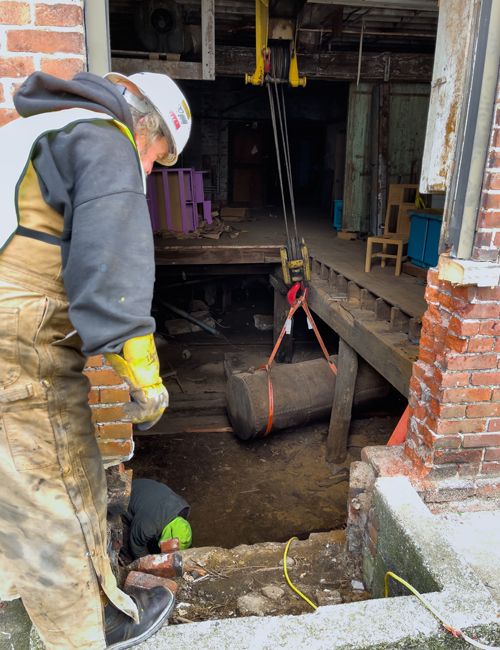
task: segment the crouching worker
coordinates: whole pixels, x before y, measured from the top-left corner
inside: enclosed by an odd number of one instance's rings
[[[164,484],[148,479],[133,480],[129,509],[123,518],[130,528],[128,532],[128,549],[125,549],[124,558],[132,560],[151,554],[160,552],[160,543],[177,537],[181,549],[190,548],[192,541],[192,534],[191,527],[187,519],[190,512],[190,507],[185,500]]]
[[[173,80],[162,74],[142,73],[126,77],[114,73],[103,79],[91,73],[79,73],[70,81],[37,72],[30,76],[15,93],[14,102],[20,118],[0,128],[1,173],[0,182],[0,600],[21,599],[47,650],[121,650],[145,640],[160,627],[174,606],[174,594],[162,587],[126,594],[118,589],[106,551],[106,480],[88,401],[90,382],[83,372],[88,356],[103,354],[130,387],[132,401],[125,406],[125,421],[147,428],[160,418],[168,404],[168,394],[162,382],[153,337],[155,323],[150,313],[155,271],[153,237],[145,193],[145,177],[156,163],[174,165],[188,138],[192,119],[185,99]]]

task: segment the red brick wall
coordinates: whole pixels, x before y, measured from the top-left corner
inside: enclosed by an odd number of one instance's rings
[[[419,359],[414,365],[410,388],[410,416],[405,450],[412,460],[422,468],[432,469],[432,475],[438,477],[500,475],[500,286],[484,288],[475,286],[453,285],[446,281],[439,281],[436,268],[428,272],[428,286],[426,292],[428,308],[422,320]],[[498,262],[500,248],[500,90],[493,117],[489,154],[485,168],[479,214],[472,256],[480,262]]]
[[[65,1],[61,3],[7,0],[0,0],[0,126],[17,117],[13,101],[13,94],[28,75],[35,71],[46,72],[62,78],[69,78],[86,67],[84,28],[83,23],[83,0]]]
[[[92,411],[92,417],[95,427],[95,432],[102,455],[106,464],[114,464],[130,458],[133,454],[132,425],[120,421],[123,416],[121,404],[130,401],[128,386],[123,381],[107,363],[102,355],[97,355],[89,358],[85,372],[90,381],[92,386],[89,396],[89,401]]]

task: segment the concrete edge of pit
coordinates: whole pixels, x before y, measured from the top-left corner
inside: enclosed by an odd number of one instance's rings
[[[499,606],[463,558],[457,555],[439,531],[439,526],[406,477],[378,478],[375,483],[375,505],[380,522],[378,551],[374,573],[374,600],[320,608],[314,612],[302,616],[254,617],[205,622],[164,628],[148,641],[136,647],[142,650],[157,650],[174,647],[178,650],[269,650],[279,648],[290,650],[365,650],[460,649],[471,646],[452,636],[415,596],[397,595],[409,592],[393,580],[390,584],[391,598],[382,598],[385,572],[391,570],[426,595],[426,599],[456,628],[486,644],[500,645]]]

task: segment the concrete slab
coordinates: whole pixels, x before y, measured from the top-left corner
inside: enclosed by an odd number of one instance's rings
[[[453,513],[441,514],[437,516],[442,532],[456,552],[466,560],[497,602],[500,603],[500,511],[465,512],[460,514]]]

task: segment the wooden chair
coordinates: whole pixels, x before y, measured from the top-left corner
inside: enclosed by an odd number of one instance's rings
[[[415,200],[418,194],[418,184],[391,184],[390,186],[384,230],[384,235],[369,237],[367,241],[367,250],[365,266],[365,272],[370,272],[372,258],[381,257],[381,267],[385,268],[387,259],[396,259],[395,276],[401,275],[402,261],[407,259],[407,255],[403,255],[404,246],[408,245],[411,225],[411,219],[407,211],[415,208]],[[372,253],[373,244],[382,244],[382,252]],[[397,254],[392,254],[387,253],[387,246],[397,246]]]

